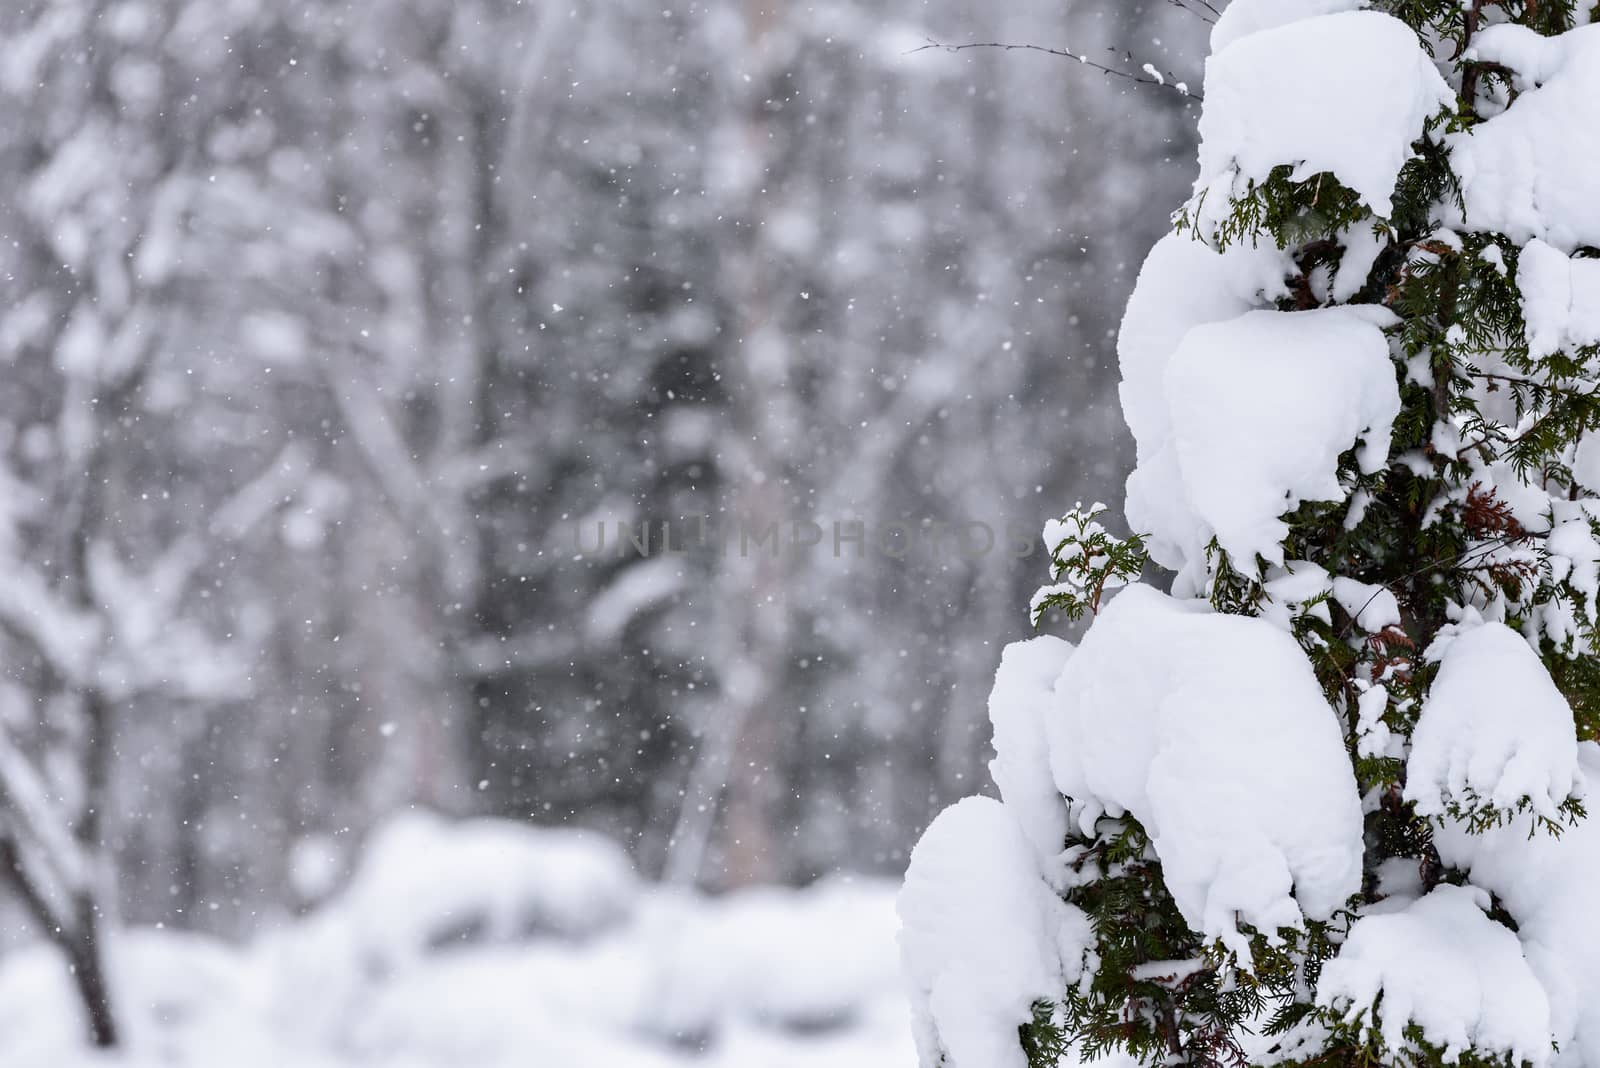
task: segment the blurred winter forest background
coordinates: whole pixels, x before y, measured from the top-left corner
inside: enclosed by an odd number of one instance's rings
[[[682,520],[1020,523],[1030,531],[1077,499],[1119,501],[1128,448],[1115,412],[1114,328],[1140,259],[1185,191],[1195,110],[1182,98],[1035,52],[913,50],[931,39],[1063,45],[1134,72],[1148,62],[1198,85],[1204,9],[1172,0],[528,2],[509,0],[26,0],[0,12],[0,861],[13,877],[4,929],[16,943],[51,915],[248,937],[339,892],[374,825],[408,806],[596,831],[623,845],[643,875],[709,890],[898,871],[917,832],[945,802],[987,786],[985,697],[1001,645],[1026,633],[1026,597],[1044,576],[1038,557],[813,552],[642,554],[592,551],[594,526]]]

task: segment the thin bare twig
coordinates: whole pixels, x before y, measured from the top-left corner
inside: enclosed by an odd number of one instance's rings
[[[1214,24],[1221,14],[1220,10],[1205,0],[1166,0],[1169,4],[1192,15],[1209,24]],[[1197,5],[1197,7],[1190,7],[1190,3]],[[1210,18],[1203,12],[1209,12]]]
[[[1470,370],[1464,373],[1469,377],[1527,387],[1533,390],[1540,390],[1553,394],[1578,399],[1590,399],[1600,395],[1600,389],[1585,389],[1561,386],[1543,382],[1527,377],[1494,372]]]
[[[1136,73],[1101,63],[1065,48],[1054,48],[1033,44],[994,42],[971,42],[959,44],[947,44],[928,37],[928,43],[908,51],[907,55],[929,50],[939,50],[952,53],[981,48],[1009,51],[1024,50],[1070,59],[1104,74],[1133,82],[1170,90],[1189,100],[1203,103],[1203,97],[1191,91],[1185,82],[1168,73],[1161,72],[1148,63],[1143,68],[1143,73]],[[1130,64],[1134,62],[1132,55],[1125,52],[1120,54],[1123,62]],[[1107,49],[1114,54],[1118,54],[1115,49]]]

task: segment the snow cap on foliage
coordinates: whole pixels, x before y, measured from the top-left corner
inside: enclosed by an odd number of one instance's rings
[[[1437,823],[1434,838],[1442,863],[1465,872],[1472,885],[1491,891],[1515,922],[1524,953],[1550,1001],[1550,1032],[1560,1051],[1552,1063],[1559,1068],[1580,1068],[1600,1062],[1600,916],[1595,907],[1595,888],[1600,885],[1600,820],[1591,815],[1555,836],[1535,829],[1528,814],[1481,834],[1472,834],[1458,822]],[[1579,767],[1585,777],[1600,777],[1600,745],[1586,741],[1579,745]]]
[[[1131,528],[1150,535],[1147,546],[1155,562],[1176,569],[1198,548],[1189,544],[1194,526],[1183,495],[1172,490],[1179,481],[1175,454],[1170,447],[1171,423],[1165,392],[1165,376],[1170,359],[1189,330],[1198,325],[1234,319],[1287,293],[1285,279],[1294,268],[1287,254],[1270,246],[1235,245],[1220,253],[1187,235],[1169,234],[1156,244],[1144,262],[1119,332],[1120,398],[1124,415],[1136,442],[1138,465],[1128,479],[1126,513]]]
[[[1244,192],[1249,181],[1262,182],[1277,166],[1291,165],[1295,181],[1330,172],[1380,217],[1390,217],[1397,178],[1430,120],[1455,104],[1454,95],[1412,30],[1399,20],[1380,12],[1347,10],[1286,23],[1241,37],[1211,56],[1206,63],[1205,101],[1200,121],[1200,173],[1195,185],[1195,220],[1201,235],[1210,235],[1231,210],[1231,198]]]
[[[1341,576],[1332,580],[1331,591],[1334,598],[1345,612],[1354,619],[1360,629],[1369,633],[1377,633],[1388,627],[1398,625],[1403,621],[1397,598],[1387,587],[1362,582]]]
[[[1596,537],[1595,524],[1600,518],[1600,500],[1590,498],[1573,501],[1551,500],[1553,520],[1545,545],[1546,558],[1552,580],[1570,585],[1575,598],[1554,598],[1540,607],[1536,619],[1540,632],[1557,647],[1594,655],[1591,636],[1595,621],[1600,619],[1600,538]],[[1574,476],[1586,489],[1600,489],[1600,439],[1590,435],[1580,441],[1572,467]]]
[[[1219,52],[1241,38],[1300,20],[1333,13],[1356,10],[1369,6],[1370,0],[1232,0],[1223,10],[1212,30],[1210,44],[1212,53]]]
[[[1141,458],[1164,446],[1171,429],[1162,389],[1167,362],[1190,329],[1199,325],[1234,319],[1249,311],[1270,306],[1275,299],[1289,293],[1285,280],[1294,269],[1289,255],[1272,247],[1234,246],[1220,252],[1185,234],[1167,234],[1153,247],[1142,266],[1118,334],[1118,353],[1122,380],[1119,392],[1125,419],[1134,434]]]
[[[1408,1048],[1404,1033],[1409,1023],[1419,1026],[1426,1042],[1442,1048],[1449,1062],[1468,1050],[1508,1054],[1513,1062],[1544,1066],[1552,1055],[1549,1030],[1550,1008],[1546,994],[1525,960],[1515,933],[1486,915],[1490,895],[1479,888],[1442,885],[1397,911],[1364,916],[1352,926],[1338,956],[1324,966],[1317,988],[1317,1003],[1344,1009],[1348,1018],[1380,1033],[1391,1052]]]
[[[1213,534],[1238,567],[1249,569],[1258,555],[1275,565],[1284,562],[1280,543],[1289,529],[1280,517],[1306,501],[1340,501],[1348,495],[1338,476],[1339,456],[1362,441],[1356,460],[1363,473],[1381,469],[1387,458],[1393,421],[1400,409],[1398,382],[1383,329],[1395,320],[1390,312],[1370,306],[1347,306],[1291,313],[1260,311],[1190,330],[1172,356],[1165,375],[1164,396],[1171,422],[1176,481],[1164,482],[1159,458],[1136,484],[1140,498],[1130,500],[1130,523],[1165,520],[1173,524],[1154,533],[1187,549],[1189,566]],[[1169,501],[1160,515],[1144,503],[1153,495]],[[1187,516],[1171,505],[1173,500],[1187,500]]]
[[[1600,490],[1600,434],[1595,431],[1588,431],[1581,438],[1575,450],[1571,467],[1572,473],[1582,487],[1592,490]]]
[[[1499,232],[1520,243],[1536,237],[1566,252],[1585,245],[1600,245],[1600,198],[1595,195],[1594,161],[1600,158],[1600,25],[1582,26],[1555,37],[1545,37],[1526,27],[1508,24],[1484,28],[1474,37],[1472,53],[1476,60],[1500,64],[1514,72],[1521,93],[1506,111],[1450,138],[1452,167],[1460,179],[1466,227]]]
[[[1522,300],[1530,356],[1536,359],[1600,343],[1600,259],[1572,259],[1545,242],[1535,238],[1521,250],[1516,279]]]
[[[943,811],[934,821],[913,851],[898,905],[903,963],[910,983],[915,1032],[921,1063],[959,1068],[1025,1068],[1027,1062],[1017,1038],[1017,1027],[1031,1020],[1034,1002],[1054,999],[1081,974],[1083,956],[1095,943],[1086,915],[1060,899],[1044,879],[1034,848],[1002,802],[972,796]]]
[[[1053,686],[1074,649],[1068,642],[1048,635],[1010,644],[1004,649],[988,703],[996,754],[988,768],[1004,802],[1046,865],[1065,849],[1068,822],[1066,804],[1054,784],[1049,767],[1044,720],[1052,705]]]
[[[1359,889],[1362,866],[1362,819],[1355,784],[1337,721],[1295,639],[1264,620],[1211,613],[1203,602],[1180,601],[1139,585],[1119,593],[1097,617],[1058,683],[1059,709],[1047,722],[1052,768],[1060,791],[1072,800],[1081,828],[1088,833],[1101,814],[1131,813],[1148,831],[1175,901],[1190,928],[1222,941],[1248,962],[1248,941],[1238,930],[1243,922],[1272,937],[1279,928],[1302,926],[1302,918],[1326,919]]]
[[[1428,650],[1440,659],[1440,667],[1413,733],[1404,797],[1424,816],[1444,814],[1452,803],[1467,811],[1484,804],[1502,812],[1515,810],[1525,797],[1536,813],[1550,820],[1560,819],[1558,808],[1569,796],[1582,797],[1584,783],[1578,768],[1576,732],[1572,710],[1525,638],[1502,623],[1489,621],[1473,626]]]
[[[1371,272],[1379,257],[1391,245],[1391,234],[1388,228],[1367,217],[1352,223],[1338,237],[1344,249],[1338,266],[1332,277],[1328,295],[1336,302],[1350,301],[1366,286]]]

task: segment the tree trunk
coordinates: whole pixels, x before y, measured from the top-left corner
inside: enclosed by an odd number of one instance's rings
[[[19,843],[10,835],[0,835],[0,868],[40,931],[64,956],[85,1014],[91,1044],[102,1049],[118,1046],[120,1040],[103,961],[99,933],[100,915],[91,889],[70,896],[71,916],[65,922],[49,901],[45,891],[25,867]]]
[[[61,930],[55,933],[55,939],[68,960],[74,983],[85,1012],[92,1045],[104,1049],[119,1045],[119,1031],[112,1007],[99,936],[98,913],[91,896],[83,896],[77,903],[77,922],[75,930]]]

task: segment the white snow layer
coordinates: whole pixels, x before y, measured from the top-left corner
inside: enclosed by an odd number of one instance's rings
[[[1017,1038],[1017,1028],[1032,1019],[1031,1006],[1038,1000],[1054,1000],[1080,975],[1083,955],[1095,943],[1085,914],[1060,899],[1045,880],[1032,845],[1001,801],[972,796],[941,812],[914,849],[898,903],[904,970],[911,984],[913,1027],[922,1064],[961,1068],[1026,1068],[1026,1058]]]
[[[1347,1018],[1378,1032],[1391,1052],[1407,1048],[1404,1032],[1410,1022],[1420,1026],[1425,1040],[1442,1048],[1448,1062],[1469,1048],[1510,1054],[1513,1062],[1545,1066],[1552,1053],[1549,1030],[1550,1008],[1546,994],[1525,960],[1514,932],[1484,914],[1490,903],[1489,894],[1479,888],[1442,885],[1398,911],[1363,916],[1351,928],[1339,955],[1324,966],[1317,988],[1317,1002],[1346,1010]]]
[[[1572,710],[1527,640],[1501,622],[1485,622],[1449,639],[1436,676],[1412,735],[1405,796],[1423,816],[1443,815],[1452,802],[1467,810],[1486,804],[1502,812],[1514,811],[1525,797],[1536,813],[1553,821],[1559,818],[1557,807],[1570,796],[1582,797],[1584,784],[1577,765],[1576,730]]]
[[[44,944],[8,945],[0,958],[0,1063],[11,1068],[514,1068],[909,1068],[916,1063],[898,962],[893,883],[833,876],[800,890],[766,887],[712,897],[639,883],[631,901],[616,901],[618,846],[594,837],[581,851],[563,831],[468,821],[452,825],[478,841],[497,840],[508,847],[500,856],[478,848],[439,852],[437,839],[412,835],[418,854],[388,834],[382,856],[367,852],[363,893],[339,895],[305,918],[284,918],[244,945],[170,930],[112,931],[106,948],[128,1048],[113,1057],[89,1051],[67,967],[58,951]],[[460,938],[415,952],[414,933],[434,924],[439,896],[406,897],[418,870],[431,867],[487,900],[505,897],[508,876],[527,898],[526,914],[544,914],[548,903],[582,893],[622,913],[604,927],[463,930]],[[381,925],[360,923],[368,912],[393,919],[396,946],[375,958],[366,936],[386,933]]]
[[[1056,788],[1050,771],[1044,721],[1053,704],[1053,686],[1072,652],[1072,645],[1058,638],[1046,635],[1008,645],[1004,650],[989,700],[995,755],[988,768],[1006,806],[1034,846],[1049,875],[1052,862],[1065,848],[1068,824],[1066,803]]]
[[[1398,625],[1403,621],[1396,595],[1386,587],[1364,583],[1343,576],[1332,579],[1331,593],[1343,610],[1356,620],[1356,626],[1369,633],[1377,633],[1388,627]]]
[[[1532,358],[1545,358],[1559,351],[1600,344],[1600,259],[1571,259],[1549,244],[1535,238],[1521,250],[1518,266],[1517,283],[1522,297],[1527,342]]]
[[[1352,224],[1339,235],[1344,251],[1329,288],[1329,296],[1336,302],[1345,302],[1356,296],[1367,283],[1370,274],[1380,255],[1391,243],[1390,231],[1368,219],[1363,219]]]
[[[1233,0],[1224,9],[1212,30],[1210,44],[1212,53],[1219,52],[1234,42],[1246,36],[1308,18],[1367,7],[1371,0]]]
[[[1288,292],[1285,280],[1295,268],[1288,254],[1272,248],[1234,246],[1221,253],[1186,234],[1167,234],[1153,247],[1142,266],[1119,330],[1118,349],[1121,374],[1120,398],[1126,420],[1137,441],[1141,458],[1164,446],[1170,425],[1162,389],[1167,362],[1190,329],[1199,325],[1234,319],[1249,311],[1266,307]]]
[[[1595,195],[1594,162],[1600,158],[1600,25],[1583,26],[1556,37],[1545,37],[1528,28],[1505,24],[1482,29],[1473,40],[1473,57],[1512,68],[1521,93],[1507,110],[1449,139],[1452,167],[1461,180],[1466,226],[1476,230],[1498,231],[1520,244],[1537,237],[1566,252],[1584,245],[1600,245],[1600,198]]]
[[[1338,11],[1288,22],[1236,38],[1206,61],[1205,102],[1199,124],[1201,143],[1194,204],[1200,234],[1209,235],[1230,212],[1230,201],[1281,165],[1292,165],[1294,181],[1330,172],[1380,217],[1390,216],[1397,177],[1431,118],[1454,105],[1455,98],[1414,32],[1398,19],[1376,11]],[[1283,6],[1291,16],[1308,8],[1303,2]],[[1316,106],[1314,122],[1306,109],[1318,101],[1330,106]]]
[[[1144,262],[1120,328],[1118,350],[1122,380],[1119,389],[1123,412],[1137,444],[1137,465],[1127,481],[1126,517],[1132,529],[1149,535],[1148,548],[1156,563],[1176,571],[1200,551],[1193,515],[1181,491],[1176,454],[1171,447],[1171,418],[1166,398],[1165,377],[1170,359],[1191,327],[1232,319],[1267,305],[1287,292],[1285,279],[1294,268],[1287,254],[1271,247],[1232,246],[1221,254],[1187,235],[1169,234],[1156,244]]]
[[[1121,592],[1099,614],[1056,685],[1060,708],[1046,721],[1054,777],[1086,833],[1103,814],[1130,813],[1146,827],[1162,864],[1165,881],[1190,928],[1223,942],[1248,964],[1248,941],[1238,930],[1243,922],[1268,935],[1302,925],[1302,916],[1325,920],[1360,888],[1363,824],[1356,788],[1335,715],[1324,699],[1306,657],[1291,637],[1264,620],[1211,613],[1201,601],[1182,602],[1140,585]]]
[[[1595,908],[1595,887],[1600,885],[1600,820],[1591,815],[1557,837],[1531,827],[1532,816],[1524,816],[1480,835],[1469,834],[1462,825],[1446,822],[1436,826],[1435,842],[1444,863],[1466,872],[1472,884],[1491,891],[1515,920],[1525,956],[1550,1000],[1550,1032],[1560,1050],[1552,1063],[1558,1068],[1580,1068],[1600,1062],[1600,915]],[[1585,777],[1600,777],[1600,746],[1586,741],[1579,746],[1579,766]]]
[[[1362,472],[1378,471],[1387,460],[1393,420],[1401,409],[1397,378],[1383,329],[1394,321],[1391,312],[1370,306],[1346,306],[1299,312],[1257,311],[1190,329],[1170,357],[1161,387],[1170,431],[1167,449],[1143,459],[1129,483],[1129,524],[1179,551],[1184,565],[1193,566],[1212,535],[1240,568],[1250,569],[1258,555],[1274,565],[1284,563],[1281,542],[1289,530],[1280,517],[1306,501],[1339,501],[1348,496],[1338,477],[1338,457],[1361,441],[1357,459]],[[1125,378],[1124,396],[1139,389]]]
[[[621,922],[639,894],[639,882],[626,853],[606,838],[573,829],[551,828],[533,831],[517,821],[484,818],[456,822],[419,810],[395,816],[371,835],[361,863],[338,900],[342,923],[375,965],[393,967],[465,934],[478,938],[503,939],[540,932],[566,937],[583,937]]]

